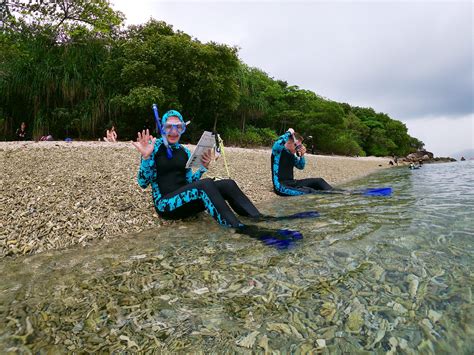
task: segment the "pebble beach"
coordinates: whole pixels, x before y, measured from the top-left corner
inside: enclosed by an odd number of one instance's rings
[[[156,214],[152,204],[150,187],[144,190],[137,185],[136,178],[141,156],[129,142],[108,143],[104,142],[0,142],[0,164],[2,172],[0,179],[0,257],[33,254],[49,250],[66,248],[76,245],[87,246],[100,240],[113,238],[154,228],[160,228],[171,223],[186,223],[164,221]],[[250,149],[226,147],[225,153],[230,175],[263,213],[273,199],[283,199],[272,192],[270,164],[271,149]],[[295,178],[322,177],[332,185],[339,185],[389,167],[389,158],[324,156],[308,154],[306,168],[302,171],[295,169]],[[227,178],[224,160],[221,156],[203,177]],[[192,151],[194,146],[187,146]]]

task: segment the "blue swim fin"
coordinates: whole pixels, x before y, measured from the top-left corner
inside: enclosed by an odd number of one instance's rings
[[[390,187],[383,187],[385,188],[381,188],[367,189],[362,192],[362,195],[367,196],[390,196],[392,193],[392,188]]]
[[[311,193],[320,194],[335,194],[352,195],[375,196],[390,196],[392,193],[392,188],[390,187],[384,187],[380,188],[370,188],[359,190],[346,190],[342,189],[322,190],[315,190]]]
[[[272,229],[264,228],[254,225],[244,225],[237,228],[238,233],[244,234],[258,240],[264,244],[275,247],[280,250],[284,249],[288,249],[292,247],[296,241],[302,239],[303,235],[298,231],[286,229]]]

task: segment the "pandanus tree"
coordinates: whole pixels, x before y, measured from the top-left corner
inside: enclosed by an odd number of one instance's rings
[[[9,2],[8,15],[3,24],[2,35],[2,46],[12,55],[0,57],[0,85],[1,101],[8,109],[8,116],[16,117],[18,121],[27,121],[32,128],[34,136],[50,133],[54,135],[62,136],[74,129],[79,136],[84,132],[94,135],[104,118],[107,110],[106,89],[102,80],[102,64],[108,56],[108,46],[112,32],[122,21],[121,14],[113,11],[109,6],[108,1],[56,1],[54,2]]]
[[[254,120],[261,118],[268,112],[270,106],[266,97],[267,89],[271,82],[271,79],[262,71],[256,68],[251,68],[241,62],[238,80],[239,84],[240,94],[239,106],[237,108],[237,113],[240,117],[241,123],[241,129],[243,133],[245,131],[246,123],[249,119]]]

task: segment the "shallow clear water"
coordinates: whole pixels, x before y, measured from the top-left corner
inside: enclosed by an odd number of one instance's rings
[[[321,214],[321,218],[260,224],[267,227],[282,227],[300,230],[305,236],[292,250],[279,251],[219,227],[206,215],[169,227],[158,228],[139,235],[129,235],[88,247],[0,261],[0,350],[23,351],[144,351],[151,350],[178,351],[233,351],[244,352],[274,350],[299,353],[317,349],[323,352],[340,353],[367,351],[375,352],[472,353],[474,346],[473,308],[474,250],[474,162],[427,165],[415,171],[404,168],[391,169],[369,177],[349,186],[392,186],[395,192],[391,198],[336,195],[318,195],[274,200],[272,206],[263,206],[263,212],[278,215],[317,209]]]

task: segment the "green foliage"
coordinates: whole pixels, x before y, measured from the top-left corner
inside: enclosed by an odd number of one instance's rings
[[[370,128],[364,123],[353,113],[349,112],[344,119],[344,125],[345,129],[354,141],[360,145],[366,140],[370,133]]]
[[[410,142],[410,151],[413,152],[418,151],[416,150],[421,150],[424,148],[425,144],[421,141],[416,138],[412,137],[411,136],[409,140]]]
[[[375,128],[371,130],[371,133],[368,139],[367,147],[367,151],[368,155],[381,156],[385,156],[392,155],[397,146],[391,139],[387,137],[385,130],[380,128]]]
[[[7,120],[4,118],[0,116],[0,140],[6,140],[7,138]],[[1,114],[1,110],[0,112]]]
[[[112,9],[110,5],[110,1],[104,0],[64,0],[60,1],[9,1],[4,5],[8,8],[6,12],[10,16],[5,20],[4,26],[7,31],[29,33],[33,35],[38,35],[47,32],[51,37],[60,42],[68,41],[75,36],[81,33],[93,33],[99,36],[109,34],[118,29],[124,18],[123,14]]]
[[[131,89],[128,95],[122,96],[118,95],[110,100],[112,105],[116,104],[125,110],[129,110],[133,112],[138,112],[143,114],[144,112],[149,111],[154,102],[160,105],[164,102],[164,97],[162,89],[155,86],[148,87],[139,87]]]
[[[121,139],[133,138],[138,130],[155,127],[151,105],[157,103],[162,114],[169,109],[178,109],[192,124],[183,138],[195,141],[204,129],[221,131],[227,144],[247,146],[271,146],[279,134],[292,127],[305,136],[312,136],[315,149],[321,152],[352,155],[404,155],[423,147],[423,142],[409,136],[405,124],[370,108],[353,107],[347,103],[339,103],[325,99],[315,93],[273,78],[258,68],[249,67],[238,59],[237,48],[211,42],[203,43],[161,21],[151,20],[144,24],[122,28],[123,15],[111,8],[109,1],[64,0],[59,2],[10,2],[4,30],[0,33],[0,129],[2,139],[10,137],[21,122],[25,121],[30,132],[35,138],[48,133],[59,139],[69,136],[84,139],[95,139],[102,136],[104,130],[115,123]]]
[[[123,117],[119,121],[116,128],[120,131],[122,136],[129,137],[133,137],[135,133],[143,128],[139,121],[136,120],[136,117],[145,117],[150,114],[152,106],[155,102],[160,108],[164,101],[164,97],[163,90],[155,86],[150,86],[148,87],[140,87],[132,88],[127,95],[115,95],[110,101],[110,105],[115,114]]]
[[[271,146],[278,137],[276,133],[272,130],[268,128],[256,128],[252,126],[248,126],[244,133],[240,129],[234,128],[228,128],[224,130],[223,137],[224,141],[226,145],[234,145],[246,147]]]
[[[358,156],[365,156],[365,152],[363,150],[359,145],[350,135],[346,134],[341,134],[343,135],[338,136],[332,144],[333,146],[331,150],[333,153],[341,155]]]
[[[254,121],[263,117],[268,112],[270,104],[268,96],[267,88],[272,81],[265,73],[258,69],[249,67],[244,64],[241,64],[238,78],[240,91],[240,100],[236,114],[240,114],[242,131],[245,131],[246,121]]]
[[[410,144],[410,137],[407,132],[408,132],[406,126],[402,122],[395,120],[389,120],[385,126],[386,134],[396,146],[393,149],[392,154],[402,156],[409,154],[412,150]]]

